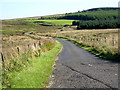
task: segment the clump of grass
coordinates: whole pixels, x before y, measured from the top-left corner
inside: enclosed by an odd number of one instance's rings
[[[46,48],[43,47],[47,47],[47,51],[51,50],[51,48],[52,48],[56,45],[52,44],[56,42],[52,39],[44,39],[44,45],[41,46],[41,49],[45,50]],[[43,42],[42,40],[41,43]]]

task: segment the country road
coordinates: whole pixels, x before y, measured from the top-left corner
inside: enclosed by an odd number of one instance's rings
[[[53,76],[54,76],[51,80],[53,84],[49,87],[52,88],[109,88],[111,90],[114,88],[118,88],[118,63],[115,63],[99,58],[85,50],[80,48],[72,43],[68,41],[59,39],[56,40],[60,41],[63,45],[63,49],[59,55],[58,54],[59,59],[56,63],[54,73],[53,71]]]

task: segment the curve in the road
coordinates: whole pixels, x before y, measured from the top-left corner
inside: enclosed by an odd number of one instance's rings
[[[53,80],[52,78],[53,83],[51,87],[52,88],[109,88],[113,89],[114,88],[118,88],[118,65],[117,63],[113,63],[109,61],[104,60],[99,58],[85,50],[80,48],[74,44],[70,42],[65,40],[57,39],[58,41],[62,43],[63,47],[63,49],[59,55],[59,59],[56,64],[56,67],[53,73],[54,77]]]

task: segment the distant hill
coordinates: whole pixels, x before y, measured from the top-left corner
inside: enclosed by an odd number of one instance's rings
[[[61,19],[76,20],[101,20],[101,19],[103,20],[106,19],[104,20],[108,19],[106,20],[110,19],[108,20],[113,19],[111,20],[116,19],[118,19],[118,12],[119,8],[111,7],[107,7],[103,8],[94,8],[86,10],[84,10],[80,12],[80,11],[72,13],[68,13],[59,15],[45,16],[37,18],[40,20],[43,19],[41,20],[48,19]]]
[[[112,7],[104,7],[100,8],[94,8],[86,10],[76,12],[72,13],[61,14],[53,15],[38,17],[33,18],[31,19],[40,20],[64,20],[62,19],[67,20],[75,20],[72,23],[72,25],[76,25],[78,29],[99,29],[114,28],[120,28],[120,23],[118,21],[118,10],[120,10],[120,8]]]

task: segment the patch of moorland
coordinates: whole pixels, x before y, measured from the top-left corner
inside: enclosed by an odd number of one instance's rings
[[[43,25],[38,24],[40,23],[35,23],[31,21],[27,21],[22,19],[14,19],[12,20],[2,20],[2,30],[0,30],[0,31],[2,34],[3,35],[9,36],[14,35],[24,35],[25,33],[32,32],[38,32],[42,33],[49,32],[55,32],[61,29],[63,27],[61,26],[57,26],[53,25],[51,26],[47,25],[49,26],[44,25],[44,22]]]

